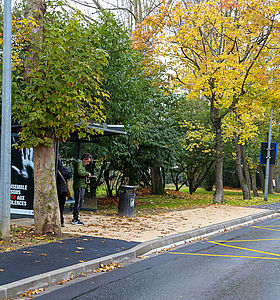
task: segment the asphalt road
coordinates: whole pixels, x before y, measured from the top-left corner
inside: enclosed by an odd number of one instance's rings
[[[128,264],[122,268],[96,276],[90,275],[82,279],[74,280],[61,288],[54,287],[49,289],[38,297],[42,300],[46,299],[50,300],[54,299],[67,300],[73,299],[80,300],[98,299],[107,300],[166,299],[170,300],[175,299],[220,299],[252,299],[256,300],[261,299],[280,299],[280,218],[274,218],[233,231],[228,232],[187,246],[175,248],[166,253],[154,256],[147,259]]]

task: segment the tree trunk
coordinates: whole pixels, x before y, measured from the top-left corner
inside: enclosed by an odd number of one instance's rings
[[[43,145],[39,145],[34,148],[34,214],[35,232],[38,234],[52,233],[59,236],[61,233],[60,217],[56,186],[54,150],[54,141],[51,148]],[[26,18],[34,18],[37,24],[32,29],[32,38],[30,42],[27,46],[26,52],[30,55],[27,61],[24,65],[24,77],[27,83],[30,84],[30,74],[36,67],[38,63],[38,54],[34,48],[36,44],[43,42],[43,21],[46,10],[46,4],[44,0],[26,0],[26,12],[25,14]]]
[[[239,142],[239,140],[237,134],[234,134],[234,138],[236,153],[236,161],[238,173],[239,180],[241,189],[242,189],[243,197],[244,200],[249,199],[251,199],[249,186],[247,184],[245,180],[243,175],[242,164],[242,159],[241,148]]]
[[[277,160],[277,165],[275,167],[275,191],[276,193],[280,193],[280,159]]]
[[[215,182],[215,175],[214,168],[210,168],[209,172],[207,173],[203,182],[203,187],[204,187],[206,191],[213,191],[213,186]]]
[[[220,119],[216,117],[215,121],[211,116],[212,123],[215,130],[215,158],[216,180],[216,190],[213,197],[213,201],[214,205],[216,203],[220,204],[224,202],[225,202],[223,188],[223,147],[222,136],[221,125],[221,121]],[[217,116],[218,112],[217,108],[212,108],[211,110]]]
[[[213,165],[214,161],[213,161],[208,164],[207,166],[207,164],[202,168],[201,166],[201,170],[197,173],[197,177],[194,182],[193,187],[193,193],[201,186],[203,182]]]
[[[247,157],[245,149],[245,147],[244,145],[240,145],[241,152],[241,156],[242,160],[244,173],[247,186],[248,186],[249,191],[250,193],[251,187],[251,183],[249,167],[247,161]]]
[[[161,175],[160,171],[160,167],[154,166],[155,167],[151,167],[151,172],[152,190],[152,194],[160,195],[165,193],[163,188]]]
[[[251,176],[252,188],[254,197],[259,197],[259,195],[257,189],[256,176],[256,172],[254,171],[252,171]]]
[[[91,179],[90,184],[90,196],[93,197],[91,198],[96,197],[96,192],[98,187],[101,183],[101,181],[105,167],[106,167],[106,161],[103,161],[101,168],[100,168],[98,176]],[[94,167],[92,167],[92,169],[90,171],[91,174],[94,174]]]
[[[263,170],[262,165],[259,165],[258,170],[259,168],[259,173],[261,184],[262,190],[264,193],[264,183],[265,181],[264,174]]]
[[[54,144],[54,143],[53,143],[52,147],[47,147],[43,145],[40,145],[34,148],[34,215],[35,231],[37,234],[41,234],[52,233],[59,236],[61,235],[60,215],[57,194],[55,172]]]
[[[274,169],[274,165],[270,165],[269,168],[269,183],[268,192],[269,194],[273,194],[274,193],[273,184],[273,177]]]
[[[177,173],[175,179],[172,171],[172,169],[170,169],[171,178],[173,183],[175,186],[175,190],[178,191],[179,189],[178,182],[177,177],[178,179]]]
[[[112,198],[113,198],[113,189],[111,188],[110,179],[110,173],[109,169],[106,169],[104,172],[104,179],[106,184],[107,190],[107,195]]]
[[[28,52],[29,56],[28,62],[24,64],[24,77],[27,83],[30,83],[30,79],[29,76],[31,72],[35,67],[36,69],[38,59],[38,55],[35,50],[34,52],[34,47],[35,43],[42,42],[43,40],[43,22],[44,16],[46,12],[46,5],[45,0],[27,0],[26,3],[26,12],[25,14],[26,18],[31,17],[29,18],[34,18],[37,22],[36,26],[32,27],[33,39],[27,46],[26,52]]]
[[[162,187],[164,192],[165,186],[166,176],[165,175],[165,171],[164,167],[161,167],[162,173]]]
[[[189,192],[191,196],[193,193],[194,178],[193,173],[191,173],[188,177],[188,182]]]

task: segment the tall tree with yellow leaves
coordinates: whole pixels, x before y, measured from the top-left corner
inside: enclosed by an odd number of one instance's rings
[[[277,80],[279,73],[277,68],[280,45],[278,16],[280,9],[279,1],[257,0],[209,0],[205,1],[183,0],[171,5],[165,3],[160,6],[156,15],[146,18],[143,23],[139,24],[134,34],[135,47],[145,51],[151,67],[155,67],[160,63],[165,63],[170,71],[172,87],[186,90],[190,99],[199,97],[209,102],[210,118],[215,135],[216,190],[213,201],[215,203],[225,202],[223,190],[223,140],[222,127],[225,117],[234,110],[238,111],[239,105],[254,97],[254,90],[262,91],[254,101],[250,101],[251,105],[260,106],[261,101],[265,103],[273,101],[279,93],[277,89]]]

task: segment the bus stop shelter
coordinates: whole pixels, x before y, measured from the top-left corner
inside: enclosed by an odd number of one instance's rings
[[[11,163],[12,167],[11,184],[11,211],[12,217],[27,216],[33,216],[34,214],[33,208],[34,190],[34,174],[33,153],[33,149],[16,149],[12,146],[12,154]],[[98,139],[107,136],[123,135],[127,134],[124,129],[124,125],[119,125],[99,124],[92,122],[88,126],[97,133],[90,136],[90,139],[79,139],[77,134],[72,134],[72,135],[69,141],[76,143],[76,158],[81,158],[81,147],[82,143],[89,142],[94,143]],[[12,145],[18,140],[21,125],[12,125]],[[55,161],[57,165],[59,149],[59,144],[57,141],[55,148]]]

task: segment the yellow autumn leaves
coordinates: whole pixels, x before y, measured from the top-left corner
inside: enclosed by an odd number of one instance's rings
[[[230,135],[230,131],[242,124],[240,131],[243,135],[243,140],[254,136],[257,128],[254,122],[259,116],[263,116],[264,107],[270,107],[271,103],[279,107],[280,87],[280,73],[278,69],[280,53],[280,26],[279,21],[280,1],[244,0],[210,0],[198,2],[191,0],[172,3],[163,3],[156,14],[147,18],[144,22],[138,25],[134,33],[134,44],[136,48],[145,51],[147,59],[156,63],[160,60],[172,74],[170,84],[171,88],[185,91],[189,99],[200,97],[207,99],[220,111],[221,115],[226,116],[234,107],[239,117],[236,123],[236,116],[229,115],[225,120],[225,128],[226,135]]]
[[[37,26],[38,26],[34,18],[30,17],[21,19],[16,19],[13,15],[12,24],[12,67],[15,71],[17,67],[22,65],[22,52],[25,47],[26,47],[31,40],[32,29]],[[0,33],[0,45],[2,48],[3,44],[3,35],[4,34]]]
[[[202,124],[198,122],[194,123],[188,121],[184,121],[184,122],[181,126],[187,129],[186,134],[186,135],[183,140],[183,145],[186,150],[187,151],[191,152],[197,150],[201,151],[203,154],[207,154],[211,155],[213,151],[214,138],[214,134],[211,130],[211,129],[206,127]]]

